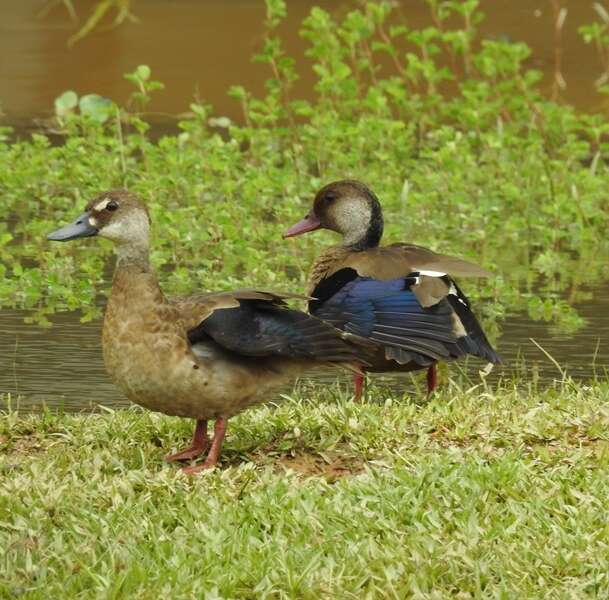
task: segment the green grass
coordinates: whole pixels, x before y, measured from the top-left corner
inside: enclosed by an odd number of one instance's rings
[[[4,413],[0,418],[0,549],[0,596],[31,598],[448,598],[573,598],[609,596],[609,384],[584,385],[565,382],[554,389],[521,391],[507,387],[464,389],[452,384],[428,402],[418,398],[389,399],[380,388],[372,388],[368,404],[354,405],[337,387],[315,392],[301,387],[293,399],[248,411],[231,421],[221,467],[196,478],[186,478],[161,460],[165,452],[186,443],[192,430],[190,422],[135,410],[80,415]]]

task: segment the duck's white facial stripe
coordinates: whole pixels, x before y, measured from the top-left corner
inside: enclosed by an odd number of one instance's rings
[[[104,199],[94,206],[94,210],[98,212],[105,210],[110,200],[109,198]]]
[[[95,217],[91,217],[90,216],[89,221],[90,226],[97,228],[98,226],[98,222],[96,218]]]

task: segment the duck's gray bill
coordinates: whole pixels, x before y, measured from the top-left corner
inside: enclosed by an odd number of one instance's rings
[[[48,234],[46,239],[54,241],[66,241],[78,238],[94,236],[98,233],[98,229],[92,226],[90,222],[91,213],[87,211],[78,217],[74,223],[65,226]]]

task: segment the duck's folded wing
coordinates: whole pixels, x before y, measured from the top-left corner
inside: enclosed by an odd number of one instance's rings
[[[309,302],[309,309],[316,316],[347,332],[366,338],[383,346],[402,350],[401,357],[399,352],[392,351],[387,357],[403,362],[412,360],[424,365],[431,360],[450,360],[466,353],[459,343],[455,327],[452,308],[446,300],[441,298],[432,306],[424,307],[411,288],[417,284],[417,278],[413,277],[380,280],[359,276],[353,269],[341,271],[320,283],[315,291],[317,299]]]
[[[336,246],[323,253],[313,266],[309,283],[309,294],[315,298],[308,303],[310,312],[342,328],[384,343],[387,357],[402,363],[408,358],[407,352],[412,351],[415,360],[423,364],[424,357],[435,358],[455,358],[463,354],[472,354],[495,363],[502,361],[488,341],[467,300],[450,276],[484,277],[490,275],[488,271],[468,261],[436,253],[428,249],[410,244],[394,244],[356,252]],[[441,340],[437,339],[439,331],[445,337]]]
[[[226,350],[245,356],[256,357],[276,356],[325,362],[364,362],[370,343],[337,329],[315,317],[299,311],[287,308],[283,303],[284,295],[269,294],[265,292],[236,293],[200,296],[199,301],[208,306],[202,310],[203,316],[198,323],[186,331],[191,345],[212,340]]]
[[[319,283],[314,292],[315,299],[309,303],[310,311],[320,318],[347,332],[366,338],[383,346],[387,358],[402,363],[412,361],[424,365],[434,360],[453,360],[468,353],[492,360],[486,346],[493,352],[468,305],[456,297],[461,312],[468,313],[467,323],[463,323],[463,317],[450,300],[452,281],[447,278],[413,275],[387,280],[362,277],[353,269],[344,269]]]

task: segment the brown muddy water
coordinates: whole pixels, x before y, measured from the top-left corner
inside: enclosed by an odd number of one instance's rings
[[[263,93],[267,71],[264,65],[250,63],[250,57],[262,47],[264,0],[146,0],[132,3],[139,22],[95,32],[70,49],[65,42],[79,27],[69,19],[62,2],[44,0],[3,1],[0,5],[0,110],[0,124],[13,124],[23,132],[35,126],[36,119],[51,116],[55,97],[70,88],[79,94],[98,93],[124,104],[132,88],[121,76],[141,63],[151,65],[154,78],[165,82],[165,89],[154,94],[148,118],[167,127],[195,96],[214,105],[216,113],[239,120],[239,106],[226,95],[230,85],[239,84],[256,93]],[[116,407],[128,404],[105,376],[100,347],[100,322],[81,324],[77,313],[55,314],[52,329],[24,323],[25,311],[1,310],[0,315],[0,394],[11,393],[13,405],[28,409],[45,405],[73,411],[102,405]],[[594,82],[603,71],[594,49],[582,43],[576,28],[598,19],[591,0],[481,0],[487,17],[480,27],[484,38],[525,41],[533,50],[528,66],[544,72],[544,87],[551,95],[556,73],[556,58],[560,55],[560,73],[566,85],[559,97],[583,110],[606,110],[609,106],[594,90]],[[496,371],[490,377],[514,377],[523,382],[540,381],[542,386],[562,377],[560,371],[529,339],[534,338],[572,377],[583,380],[606,376],[609,363],[609,285],[595,291],[593,300],[577,308],[588,323],[573,336],[560,335],[543,323],[533,323],[524,316],[511,317],[503,325],[503,334],[496,344],[511,366]],[[304,54],[306,46],[298,35],[301,21],[315,4],[337,15],[345,15],[356,3],[339,0],[288,1],[289,16],[280,31],[287,51],[296,58],[301,78],[296,85],[295,96],[310,97],[315,80]],[[424,0],[401,0],[398,10],[412,28],[431,24]],[[411,377],[376,379],[397,394],[414,389]],[[557,52],[552,4],[566,7],[568,11]],[[74,2],[82,23],[93,5],[93,0]],[[473,383],[479,380],[476,362],[467,369]],[[54,3],[54,7],[43,17],[40,10]],[[337,377],[324,375],[324,384]],[[452,365],[452,374],[462,369]]]
[[[230,85],[239,84],[256,93],[263,93],[265,78],[270,74],[264,65],[250,63],[250,57],[261,49],[265,11],[263,0],[149,0],[133,2],[133,10],[139,21],[94,32],[71,48],[65,42],[80,26],[70,19],[63,2],[48,0],[3,1],[0,5],[0,107],[5,113],[4,122],[29,127],[33,117],[50,116],[54,99],[65,90],[72,89],[79,94],[98,93],[123,104],[133,88],[122,76],[144,62],[151,66],[154,78],[164,82],[165,90],[154,94],[149,117],[161,121],[186,110],[195,95],[215,106],[216,113],[240,119],[240,107],[226,95]],[[481,6],[486,18],[479,27],[485,38],[525,41],[533,50],[527,66],[543,71],[545,88],[550,92],[555,78],[556,51],[553,4],[566,7],[567,13],[559,44],[561,73],[567,87],[560,94],[566,101],[586,110],[603,110],[608,101],[594,92],[594,81],[601,75],[602,68],[594,48],[585,45],[577,32],[579,26],[598,20],[593,0],[481,0]],[[295,96],[310,97],[314,82],[313,74],[304,53],[307,46],[298,34],[302,19],[317,5],[340,17],[357,5],[356,0],[288,0],[288,19],[281,25],[280,32],[288,53],[296,58],[301,80],[296,84]],[[424,0],[401,0],[396,19],[404,20],[413,28],[431,25],[429,10]],[[93,0],[74,1],[81,25],[93,6]],[[54,7],[43,15],[43,8]]]
[[[0,391],[11,394],[12,407],[29,410],[44,406],[61,407],[67,411],[96,408],[101,405],[115,408],[129,404],[121,393],[114,387],[105,374],[101,352],[101,322],[80,323],[78,313],[65,313],[52,316],[53,328],[44,328],[24,323],[25,311],[3,310],[0,314]],[[507,319],[503,325],[502,334],[496,345],[508,365],[494,370],[490,377],[493,382],[501,377],[513,379],[525,385],[536,381],[542,386],[550,385],[556,380],[562,379],[562,374],[552,361],[531,342],[531,337],[552,356],[567,375],[581,381],[588,381],[598,377],[606,378],[609,363],[609,285],[594,291],[594,300],[577,307],[587,324],[574,335],[560,335],[545,324],[531,321],[522,315]],[[373,378],[393,395],[400,398],[405,392],[421,395],[410,375]],[[442,375],[442,379],[466,372],[473,384],[480,383],[479,369],[484,365],[472,359],[467,368],[458,363],[451,365]],[[311,381],[325,384],[339,382],[343,387],[347,385],[347,377],[336,373],[314,375]]]

